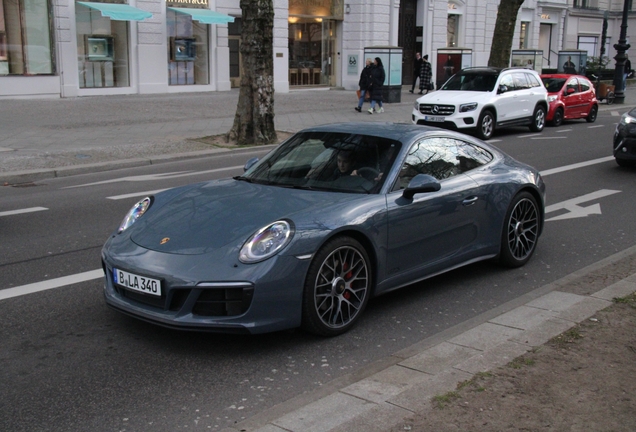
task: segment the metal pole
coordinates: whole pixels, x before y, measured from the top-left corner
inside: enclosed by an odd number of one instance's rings
[[[624,67],[626,59],[626,51],[630,48],[630,44],[627,43],[626,36],[628,14],[629,0],[624,0],[620,37],[618,43],[613,45],[618,54],[614,58],[616,61],[614,79],[613,83],[615,87],[615,103],[619,104],[623,104],[625,99],[623,84]]]

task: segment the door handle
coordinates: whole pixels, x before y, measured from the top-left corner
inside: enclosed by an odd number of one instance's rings
[[[470,206],[476,203],[478,199],[477,195],[473,197],[467,198],[463,200],[462,205],[466,206]]]

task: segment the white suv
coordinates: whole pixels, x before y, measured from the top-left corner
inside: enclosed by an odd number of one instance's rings
[[[422,124],[462,131],[475,131],[478,137],[485,140],[490,139],[497,128],[509,126],[528,126],[532,132],[539,132],[543,130],[548,107],[547,92],[537,72],[530,69],[512,68],[475,67],[464,69],[454,75],[441,86],[439,90],[420,97],[415,103],[412,115],[412,123]]]

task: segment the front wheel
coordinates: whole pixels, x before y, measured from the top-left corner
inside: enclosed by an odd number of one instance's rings
[[[537,106],[534,113],[532,122],[530,125],[530,130],[533,132],[541,132],[545,125],[546,113],[545,109],[541,106]]]
[[[552,125],[556,127],[561,125],[563,121],[564,116],[563,109],[558,107],[554,114],[552,122]]]
[[[367,253],[360,243],[351,237],[338,237],[327,242],[316,254],[309,268],[303,294],[302,317],[302,328],[311,333],[323,336],[336,336],[346,332],[357,323],[365,308],[371,293],[372,283],[372,277],[369,259]]]
[[[598,108],[595,104],[590,110],[587,117],[586,116],[586,121],[589,123],[593,123],[597,119],[598,109]]]
[[[479,119],[477,127],[477,134],[479,138],[483,140],[487,140],[491,138],[494,133],[495,127],[495,119],[493,113],[487,110],[482,112]]]
[[[528,192],[520,192],[512,201],[504,219],[504,224],[501,241],[501,249],[499,258],[499,262],[503,265],[513,268],[523,266],[531,257],[535,250],[539,235],[540,225],[540,216],[539,207],[535,198]]]

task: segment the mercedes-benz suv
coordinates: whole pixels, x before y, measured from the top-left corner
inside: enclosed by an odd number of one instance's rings
[[[532,132],[541,132],[545,125],[548,108],[547,92],[537,72],[531,69],[513,68],[474,67],[461,70],[442,85],[439,90],[422,96],[415,102],[411,122],[467,132],[475,132],[479,138],[486,140],[491,138],[496,129],[511,126],[528,126]]]

